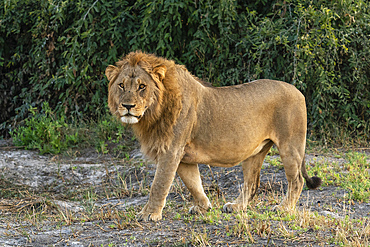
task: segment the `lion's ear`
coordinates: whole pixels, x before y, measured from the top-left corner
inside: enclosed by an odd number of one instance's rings
[[[159,66],[158,66],[154,68],[153,69],[153,73],[155,73],[158,77],[161,82],[165,77],[166,72],[167,70],[166,66],[162,65],[161,65]]]
[[[106,68],[105,73],[105,74],[108,80],[110,81],[118,74],[119,70],[118,68],[112,65],[110,65]]]

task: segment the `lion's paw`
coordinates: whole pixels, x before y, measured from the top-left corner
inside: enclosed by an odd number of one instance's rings
[[[136,217],[138,221],[145,221],[143,222],[152,221],[158,221],[162,219],[162,214],[160,213],[156,213],[146,212],[143,210],[137,214]]]
[[[234,210],[235,203],[228,202],[223,206],[222,211],[226,213],[232,213]]]
[[[207,205],[206,207],[202,207],[198,205],[195,205],[190,208],[189,211],[190,214],[200,214],[204,213],[212,208],[211,204]]]
[[[274,212],[282,211],[282,207],[280,205],[276,205],[274,206],[273,206],[271,210]]]
[[[246,208],[246,206],[243,207],[243,206],[237,203],[235,203],[227,202],[223,207],[222,211],[226,213],[230,213],[242,210],[243,212]]]

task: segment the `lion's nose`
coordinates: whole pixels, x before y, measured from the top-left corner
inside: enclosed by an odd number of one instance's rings
[[[128,105],[122,104],[123,108],[124,106],[128,111],[132,108],[136,106],[137,105]]]

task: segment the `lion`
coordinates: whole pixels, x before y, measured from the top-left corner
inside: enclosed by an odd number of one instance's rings
[[[194,198],[194,204],[190,209],[190,213],[204,212],[212,207],[210,202],[203,189],[198,164],[207,164],[211,166],[230,167],[241,164],[243,172],[244,185],[240,194],[233,202],[227,202],[223,207],[223,212],[229,212],[246,209],[249,202],[255,195],[260,183],[260,173],[263,161],[273,144],[277,146],[283,163],[288,183],[287,193],[277,209],[294,209],[300,196],[305,180],[308,188],[315,189],[321,185],[321,179],[315,176],[309,178],[304,164],[307,124],[305,98],[293,85],[279,81],[264,79],[234,86],[214,87],[207,85],[193,75],[182,65],[177,65],[174,61],[139,51],[129,53],[114,65],[110,65],[106,68],[105,75],[109,81],[108,90],[108,105],[111,113],[119,118],[122,123],[131,125],[145,155],[155,161],[157,166],[148,201],[137,216],[139,220],[150,221],[157,221],[161,219],[167,196],[176,173],[178,174]]]

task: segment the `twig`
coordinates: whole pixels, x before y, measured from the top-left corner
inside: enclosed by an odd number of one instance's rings
[[[99,1],[97,0],[91,5],[91,6],[86,13],[83,19],[84,21],[86,18],[86,17],[92,8],[93,6],[94,8],[94,5]]]
[[[0,147],[1,150],[16,149],[22,149],[26,147],[27,146],[3,146],[5,147]]]
[[[106,230],[99,225],[100,224],[95,224],[95,226],[99,227],[102,231],[107,232],[111,232],[111,230]]]

